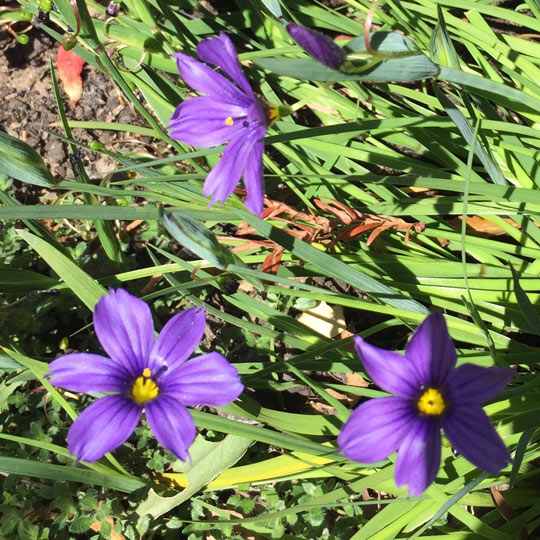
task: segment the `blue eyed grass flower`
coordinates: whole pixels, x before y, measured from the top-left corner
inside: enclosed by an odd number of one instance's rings
[[[228,143],[220,161],[210,172],[204,182],[203,195],[212,197],[210,205],[219,202],[223,203],[234,190],[242,176],[247,191],[246,206],[250,211],[258,215],[262,213],[264,196],[262,159],[264,148],[264,139],[269,125],[279,117],[280,108],[269,104],[257,98],[244,75],[233,44],[226,34],[200,42],[196,51],[202,62],[182,53],[175,54],[179,72],[188,85],[203,95],[186,100],[178,106],[170,120],[169,126],[171,137],[193,146],[210,147]],[[218,67],[227,77],[211,68],[208,63]]]
[[[480,404],[495,397],[507,384],[514,374],[512,369],[464,364],[456,368],[456,350],[449,336],[444,317],[438,312],[433,312],[418,327],[406,348],[405,356],[373,346],[356,335],[355,347],[370,378],[382,389],[394,395],[369,400],[357,407],[343,427],[338,438],[339,448],[348,459],[364,463],[374,463],[386,458],[396,451],[395,482],[399,488],[408,484],[409,495],[421,495],[435,479],[441,462],[441,428],[456,450],[477,467],[495,475],[511,461],[509,453]]]
[[[94,323],[96,334],[108,357],[90,353],[72,353],[57,358],[50,364],[48,375],[51,379],[51,384],[75,392],[105,392],[110,394],[97,400],[83,411],[70,428],[67,439],[69,451],[79,460],[92,462],[118,447],[128,439],[137,425],[144,409],[149,426],[160,443],[182,461],[189,457],[188,450],[196,435],[196,429],[192,418],[186,407],[204,404],[222,406],[234,401],[244,389],[236,370],[220,353],[212,352],[188,360],[203,336],[205,325],[205,309],[190,308],[178,313],[167,322],[156,340],[150,307],[121,288],[100,298],[94,310]]]
[[[311,56],[329,68],[337,70],[346,62],[346,52],[329,37],[319,32],[294,23],[289,23],[286,28],[291,37]]]

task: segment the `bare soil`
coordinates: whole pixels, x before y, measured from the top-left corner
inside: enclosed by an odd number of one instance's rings
[[[26,45],[18,44],[9,33],[0,33],[0,126],[0,130],[18,138],[30,145],[39,153],[54,176],[60,179],[72,179],[73,175],[69,161],[69,146],[48,132],[63,134],[53,90],[50,69],[50,60],[54,64],[59,44],[38,28],[29,32],[30,42]],[[75,106],[71,105],[66,95],[62,92],[64,107],[69,120],[98,121],[139,124],[139,117],[122,98],[120,93],[111,81],[92,66],[85,64],[83,71],[83,95]],[[94,140],[98,140],[108,147],[112,145],[116,151],[124,134],[109,131],[74,129],[73,134],[75,140],[87,144]],[[88,153],[82,157],[89,174],[101,176],[113,167],[112,159]],[[40,190],[22,185],[17,196],[26,204],[36,203]]]

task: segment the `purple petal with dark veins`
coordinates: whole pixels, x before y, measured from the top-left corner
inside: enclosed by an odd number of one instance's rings
[[[338,437],[338,446],[347,458],[362,463],[373,463],[384,459],[397,450],[414,420],[414,412],[410,403],[404,399],[393,397],[385,397],[368,400],[356,408],[342,428]]]
[[[200,42],[197,47],[197,54],[203,61],[217,66],[224,72],[249,96],[255,99],[252,89],[244,75],[234,46],[230,39],[226,34],[222,33],[219,37],[215,37]]]
[[[340,47],[329,37],[319,32],[290,22],[286,27],[288,32],[298,44],[310,55],[323,64],[332,69],[338,69],[346,61],[346,52]]]
[[[253,98],[247,95],[225,77],[214,70],[205,64],[193,58],[182,53],[178,53],[171,55],[177,60],[177,64],[180,74],[188,85],[199,92],[218,101],[246,108],[253,102]]]
[[[440,312],[434,311],[425,319],[415,331],[406,348],[405,355],[414,365],[421,375],[422,385],[438,387],[442,385],[456,364],[457,357],[455,347],[450,338],[444,317]]]
[[[264,147],[264,142],[263,138],[266,131],[265,127],[259,129],[260,138],[255,144],[248,158],[244,172],[244,182],[247,192],[247,196],[245,200],[246,207],[253,213],[257,215],[261,215],[263,210],[264,195],[263,176],[263,167],[262,163]]]
[[[150,308],[145,302],[121,289],[115,291],[111,289],[109,295],[102,296],[94,308],[94,324],[96,333],[101,344],[111,358],[121,364],[134,376],[138,376],[147,365],[147,361],[154,342],[154,328]]]
[[[59,357],[49,364],[49,371],[46,377],[52,377],[51,384],[75,392],[124,392],[130,384],[132,377],[123,365],[107,357],[88,353],[73,353]]]
[[[162,329],[155,343],[150,355],[150,363],[155,370],[164,365],[167,366],[167,371],[164,372],[161,378],[167,378],[168,372],[191,356],[203,337],[206,321],[204,308],[197,307],[193,307],[180,312],[169,320]]]
[[[467,405],[452,408],[443,421],[443,428],[453,447],[468,460],[479,468],[493,475],[498,474],[511,460],[510,455],[502,440],[493,427],[488,417],[479,405]]]
[[[217,352],[212,352],[187,361],[173,371],[166,374],[161,383],[161,389],[162,395],[171,395],[185,406],[208,405],[223,406],[233,401],[240,395],[244,388],[236,368],[230,364],[224,356]]]
[[[220,202],[223,203],[234,190],[240,180],[245,168],[250,155],[257,141],[255,130],[247,128],[243,133],[239,135],[230,142],[226,148],[220,161],[209,173],[204,184],[203,191],[203,195],[212,197],[210,205]]]
[[[194,422],[188,410],[178,401],[172,397],[165,394],[146,404],[146,416],[150,427],[156,438],[163,446],[177,457],[184,461],[189,458],[189,454],[188,450],[195,438],[196,434],[196,430]]]
[[[379,348],[366,342],[360,336],[355,336],[354,341],[356,350],[370,378],[381,388],[386,391],[394,394],[399,397],[414,398],[418,397],[421,385],[418,373],[414,366],[408,358],[395,352]]]
[[[142,409],[128,398],[120,395],[110,395],[100,399],[85,409],[78,417],[70,428],[67,440],[70,453],[78,458],[76,460],[91,462],[98,460],[106,453],[115,449],[127,440],[134,430],[139,420]]]
[[[401,445],[399,446],[395,469],[395,481],[398,489],[407,484],[410,497],[422,494],[435,479],[440,466],[441,458],[441,426],[438,420],[417,417],[410,425]]]
[[[510,380],[515,374],[515,370],[498,367],[484,367],[471,364],[463,364],[453,371],[449,376],[445,382],[445,394],[449,402],[458,406],[474,404],[479,404],[492,399],[498,395],[506,386]]]
[[[209,97],[195,97],[182,102],[176,109],[170,120],[169,128],[171,137],[190,145],[195,146],[210,147],[222,144],[231,140],[240,130],[244,129],[243,120],[247,115],[246,109],[238,106],[219,101]],[[232,126],[226,123],[233,121]]]
[[[266,109],[260,101],[256,100],[247,107],[247,120],[250,125],[256,126],[259,130],[263,128],[262,135],[266,133],[267,128],[267,124]]]

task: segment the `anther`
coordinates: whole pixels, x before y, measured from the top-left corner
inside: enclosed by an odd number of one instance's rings
[[[153,380],[149,378],[146,378],[143,374],[143,376],[137,378],[134,382],[131,391],[131,396],[139,406],[151,401],[157,397],[159,393],[159,388]]]
[[[443,414],[447,406],[442,394],[437,388],[427,388],[418,399],[417,406],[420,413],[429,416],[439,416]]]

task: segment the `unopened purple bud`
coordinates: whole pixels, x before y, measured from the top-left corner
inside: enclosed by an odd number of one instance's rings
[[[116,17],[118,14],[120,8],[120,4],[113,1],[111,1],[107,7],[106,10],[107,15],[108,15],[112,17]]]
[[[346,52],[340,47],[329,37],[317,31],[293,23],[289,23],[286,28],[291,37],[309,54],[324,65],[332,69],[338,69],[343,65],[346,60]]]
[[[39,25],[48,22],[49,18],[49,13],[40,8],[38,8],[38,14],[35,19],[37,25]]]

